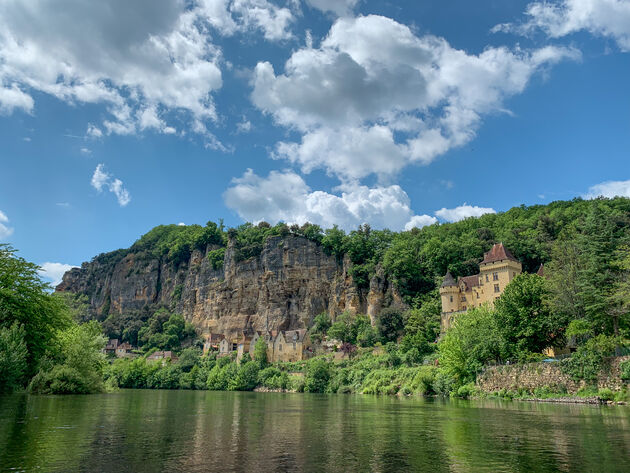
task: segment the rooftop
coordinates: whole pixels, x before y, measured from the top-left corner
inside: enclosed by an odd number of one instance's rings
[[[498,243],[493,246],[490,251],[484,253],[484,258],[481,264],[486,264],[498,261],[506,260],[510,260],[518,262],[518,260],[513,256],[509,250],[504,247],[503,243]]]

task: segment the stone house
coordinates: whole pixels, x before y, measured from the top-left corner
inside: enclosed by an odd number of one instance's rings
[[[226,356],[237,349],[238,344],[231,340],[226,339],[228,338],[224,338],[220,341],[219,346],[219,356]]]
[[[220,342],[226,337],[222,334],[211,333],[206,336],[203,347],[203,355],[206,355],[210,351],[219,351],[220,347]]]
[[[269,359],[273,362],[289,362],[300,361],[308,357],[308,351],[310,347],[306,329],[300,329],[298,330],[282,331],[277,334],[272,343],[272,353]]]
[[[115,353],[118,358],[129,358],[137,356],[134,352],[132,351],[136,349],[130,343],[126,342],[124,342],[116,347]]]
[[[147,361],[152,362],[157,361],[161,361],[163,365],[168,361],[177,361],[178,359],[172,351],[156,351],[147,357]]]
[[[240,340],[237,345],[237,361],[241,362],[240,361],[244,355],[250,353],[250,348],[252,347],[251,343],[253,339],[253,335],[249,332],[244,331]]]
[[[491,250],[485,253],[483,259],[479,265],[480,273],[472,276],[462,277],[455,280],[449,271],[445,276],[440,291],[442,304],[441,327],[442,332],[450,328],[454,316],[471,308],[480,306],[485,303],[493,306],[495,300],[500,297],[507,285],[518,275],[522,273],[522,264],[500,243],[494,245]]]
[[[102,352],[106,354],[107,355],[114,355],[116,354],[116,350],[119,344],[119,340],[117,339],[110,339],[102,350]]]

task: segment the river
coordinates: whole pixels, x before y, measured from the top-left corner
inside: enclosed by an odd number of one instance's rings
[[[22,394],[0,397],[0,471],[76,472],[110,472],[307,471],[361,472],[365,471],[492,472],[550,472],[555,471],[630,472],[630,408],[492,401],[471,401],[365,396],[183,391],[124,390],[117,393],[85,396],[31,396]]]

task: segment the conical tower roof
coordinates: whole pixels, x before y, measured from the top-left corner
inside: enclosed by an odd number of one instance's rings
[[[454,278],[448,270],[445,276],[441,287],[454,286],[458,285]]]

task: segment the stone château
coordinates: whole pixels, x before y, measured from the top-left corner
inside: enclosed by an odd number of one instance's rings
[[[479,265],[480,273],[473,276],[459,277],[456,281],[448,270],[445,276],[440,291],[442,305],[441,324],[442,333],[451,327],[454,316],[471,308],[480,306],[485,303],[493,306],[495,300],[500,297],[507,285],[518,275],[522,273],[522,264],[500,243],[494,245],[491,250],[485,253],[482,261]]]

